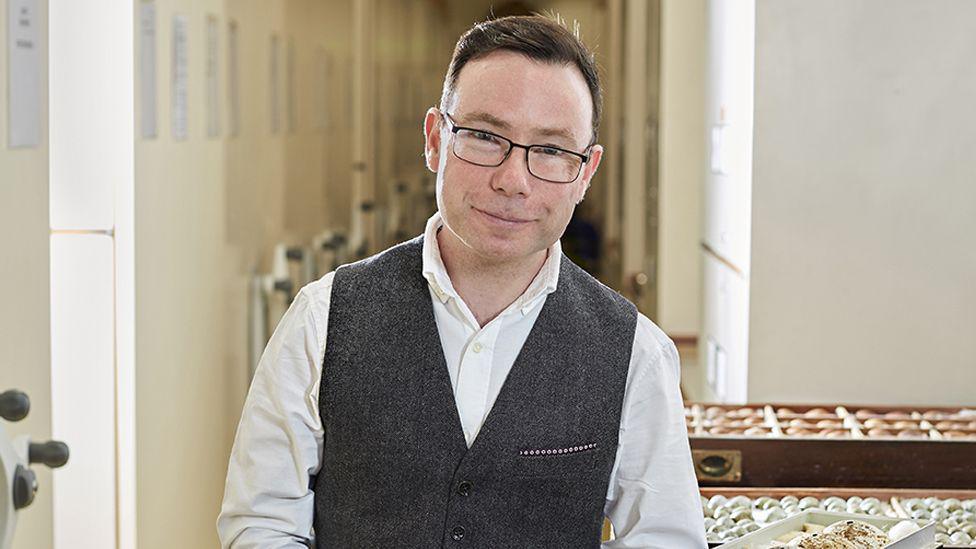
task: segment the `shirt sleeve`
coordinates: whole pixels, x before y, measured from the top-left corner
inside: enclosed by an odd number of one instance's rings
[[[217,522],[220,547],[227,549],[288,549],[311,546],[314,541],[313,528],[314,497],[309,480],[319,470],[324,434],[318,410],[318,397],[333,273],[301,290],[279,323],[260,360],[246,398],[229,462],[223,501]]]
[[[672,341],[644,315],[639,315],[622,411],[617,454],[606,499],[605,514],[614,527],[615,539],[603,544],[603,549],[700,549],[707,547],[699,492],[692,462],[679,386],[680,378],[680,365],[677,351]]]

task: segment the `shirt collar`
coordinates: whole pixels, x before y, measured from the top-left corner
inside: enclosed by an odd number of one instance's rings
[[[422,257],[423,256],[422,273],[436,296],[443,304],[452,299],[460,299],[450,280],[442,259],[437,240],[437,233],[444,224],[440,212],[435,212],[427,222],[424,234]],[[537,275],[526,290],[513,304],[525,316],[540,298],[553,292],[557,289],[559,274],[559,267],[562,253],[559,239],[547,249],[547,259]]]

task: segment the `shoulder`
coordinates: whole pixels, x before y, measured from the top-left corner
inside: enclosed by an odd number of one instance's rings
[[[648,374],[656,374],[655,377],[666,376],[670,378],[680,379],[680,362],[677,350],[675,345],[665,332],[645,315],[638,313],[636,324],[632,362],[641,372],[641,376]]]
[[[382,289],[394,290],[403,289],[404,281],[422,277],[422,259],[423,237],[418,237],[394,246],[376,254],[352,263],[340,266],[335,273],[335,284],[339,291],[368,288],[372,292]]]
[[[423,237],[419,236],[391,247],[378,253],[350,264],[340,266],[336,271],[347,276],[353,276],[370,274],[379,271],[398,267],[409,268],[422,264]]]
[[[592,317],[594,321],[605,323],[615,320],[623,322],[632,327],[638,314],[637,309],[632,303],[615,290],[605,285],[577,265],[564,254],[561,258],[559,280],[559,286],[575,301],[579,312]]]
[[[331,271],[317,280],[308,283],[299,291],[299,295],[313,302],[318,301],[330,295],[336,271]]]
[[[301,288],[294,300],[292,307],[304,309],[307,316],[311,318],[323,344],[327,327],[332,295],[332,289],[336,271],[332,271],[317,280],[311,282]]]
[[[374,255],[352,263],[341,265],[333,272],[312,284],[308,289],[314,293],[318,302],[344,310],[359,308],[365,305],[400,301],[407,296],[425,288],[426,282],[423,276],[422,237],[418,237],[396,245]]]

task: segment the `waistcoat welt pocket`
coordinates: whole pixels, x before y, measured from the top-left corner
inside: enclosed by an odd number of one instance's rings
[[[581,472],[590,471],[600,465],[604,453],[599,445],[594,442],[581,444],[547,447],[526,447],[518,450],[514,461],[514,474],[521,476],[563,476]]]
[[[574,454],[595,450],[599,447],[597,443],[584,444],[559,448],[531,448],[519,450],[519,457],[535,457],[558,456]]]

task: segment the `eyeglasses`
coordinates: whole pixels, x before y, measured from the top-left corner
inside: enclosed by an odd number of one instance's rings
[[[526,163],[530,174],[537,178],[554,183],[571,183],[577,179],[583,166],[589,159],[589,155],[579,153],[548,145],[522,145],[494,133],[474,128],[457,126],[449,113],[442,113],[454,136],[452,147],[453,154],[458,158],[472,164],[485,167],[496,167],[502,164],[516,147],[526,150]]]

